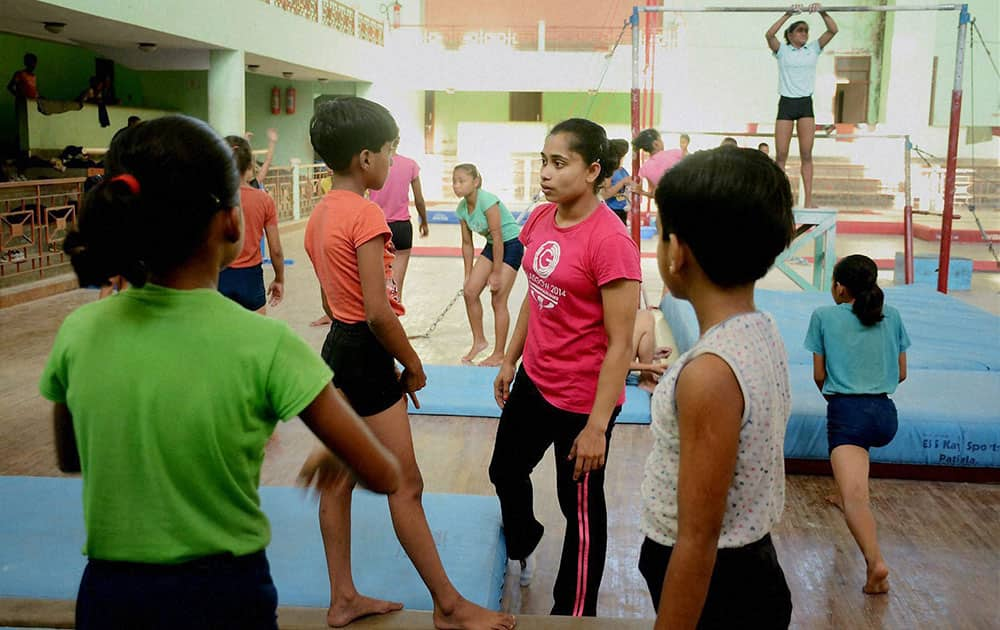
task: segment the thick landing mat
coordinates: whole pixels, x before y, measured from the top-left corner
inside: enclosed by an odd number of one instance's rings
[[[912,342],[911,348],[907,351],[908,367],[913,369],[989,371],[1000,371],[1000,318],[951,296],[944,295],[928,287],[912,285],[884,287],[886,302],[899,310]],[[758,309],[771,313],[776,319],[788,352],[790,364],[812,364],[812,357],[803,345],[812,312],[816,307],[834,304],[827,292],[779,291],[758,289],[754,297]],[[694,312],[689,303],[667,296],[659,306],[678,343],[680,352],[686,351],[700,336]]]
[[[907,378],[892,397],[898,410],[899,427],[895,438],[887,446],[871,449],[871,461],[879,463],[977,468],[1000,468],[1000,373],[945,370],[910,370]],[[804,365],[791,365],[792,411],[786,435],[785,458],[808,459],[827,459],[826,402],[812,381],[811,368]]]
[[[80,480],[75,478],[1,477],[0,482],[0,506],[4,506],[0,524],[0,598],[53,599],[74,600],[86,558],[80,554],[84,540]],[[493,609],[499,609],[507,558],[496,497],[438,494],[424,494],[424,507],[445,567],[455,586],[470,600]],[[296,488],[266,487],[261,489],[262,504],[272,524],[272,542],[267,551],[281,606],[324,607],[329,606],[329,584],[317,518],[317,503]],[[358,490],[353,499],[352,543],[354,578],[359,590],[372,596],[402,601],[409,610],[432,610],[431,597],[394,536],[385,498]]]
[[[913,345],[906,353],[910,369],[1000,371],[1000,318],[951,296],[942,294],[928,287],[912,285],[884,287],[886,303],[898,309]],[[816,307],[834,304],[829,294],[816,292],[792,292],[757,290],[755,297],[758,308],[771,313],[775,316],[788,350],[790,363],[812,364],[812,357],[803,345],[812,312]]]
[[[409,414],[460,416],[499,418],[500,410],[493,397],[493,384],[499,369],[473,366],[458,366],[424,365],[428,385],[417,394],[421,409],[416,409],[410,401]],[[650,393],[629,385],[626,389],[626,401],[617,420],[618,424],[648,424],[650,420]]]

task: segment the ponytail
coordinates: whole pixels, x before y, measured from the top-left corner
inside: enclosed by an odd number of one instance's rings
[[[872,326],[883,320],[884,293],[877,283],[877,267],[873,260],[864,255],[854,254],[841,259],[835,266],[833,273],[833,281],[844,286],[854,300],[852,311],[864,326]]]
[[[141,288],[147,281],[147,272],[138,247],[139,243],[135,236],[136,220],[141,211],[139,191],[134,192],[126,181],[119,179],[103,180],[86,195],[79,217],[78,229],[70,231],[63,243],[64,251],[70,256],[72,265],[81,286],[106,285],[111,277],[121,275],[133,285]]]
[[[105,285],[112,276],[123,276],[132,285],[142,287],[153,276],[167,273],[187,262],[204,243],[209,225],[218,211],[239,206],[239,181],[232,148],[204,122],[184,116],[174,115],[140,123],[113,140],[106,158],[107,178],[85,195],[76,226],[67,236],[63,244],[82,286]]]
[[[853,297],[855,300],[852,306],[852,311],[864,326],[871,326],[881,321],[884,317],[883,312],[884,294],[880,287],[873,285],[870,289],[861,291]]]

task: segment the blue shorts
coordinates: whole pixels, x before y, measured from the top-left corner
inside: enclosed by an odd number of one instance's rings
[[[524,247],[519,238],[516,237],[503,242],[504,252],[503,262],[512,268],[516,271],[520,268],[524,253]],[[493,246],[490,242],[483,248],[481,255],[491,261],[493,261]]]
[[[866,449],[888,445],[895,435],[898,427],[897,411],[893,402],[886,394],[856,395],[833,394],[825,396],[828,402],[827,421],[829,452],[841,445],[853,445]]]
[[[218,290],[225,296],[249,310],[256,311],[265,306],[266,302],[262,266],[259,264],[251,267],[241,268],[226,268],[219,274]]]

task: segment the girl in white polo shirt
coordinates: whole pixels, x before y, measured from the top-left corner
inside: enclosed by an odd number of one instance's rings
[[[815,121],[812,98],[815,82],[816,66],[820,53],[839,30],[832,17],[816,3],[808,6],[809,13],[818,12],[824,21],[827,30],[816,40],[808,42],[809,27],[805,21],[794,21],[784,32],[785,44],[781,44],[775,34],[791,16],[801,11],[799,5],[794,5],[766,31],[765,38],[778,63],[780,97],[775,126],[776,161],[779,167],[784,170],[788,155],[793,127],[797,127],[799,150],[804,191],[803,207],[813,208],[812,195],[813,161],[812,152],[815,133]]]
[[[691,155],[665,174],[655,192],[663,233],[658,252],[659,271],[674,297],[691,301],[699,323],[700,338],[659,381],[652,399],[653,448],[647,461],[642,486],[641,529],[645,537],[638,563],[658,612],[656,628],[787,628],[791,612],[790,595],[769,534],[782,513],[784,500],[783,442],[791,405],[786,351],[774,319],[754,306],[754,286],[788,244],[793,231],[790,186],[783,172],[759,150],[724,147]]]

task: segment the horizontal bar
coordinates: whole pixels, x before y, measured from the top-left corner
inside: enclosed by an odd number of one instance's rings
[[[778,7],[757,7],[735,6],[729,7],[673,8],[658,6],[638,6],[634,7],[640,12],[657,13],[703,13],[716,12],[739,13],[783,13],[789,10],[790,5]],[[936,11],[961,11],[962,4],[944,4],[943,5],[905,6],[821,6],[821,12],[871,12]],[[799,15],[809,14],[808,5],[803,5]]]
[[[657,130],[663,135],[676,135],[680,134],[728,137],[748,137],[773,138],[775,133],[754,132],[754,133],[735,131],[708,131],[688,130],[684,131],[668,130]],[[886,139],[905,139],[908,134],[827,134],[817,131],[815,138],[816,140],[827,139],[865,139],[869,138]]]

